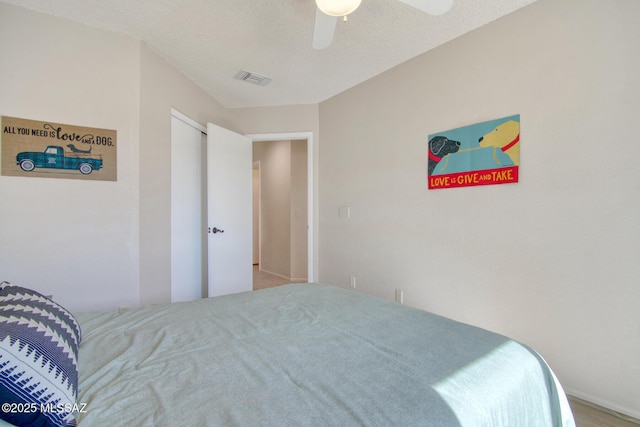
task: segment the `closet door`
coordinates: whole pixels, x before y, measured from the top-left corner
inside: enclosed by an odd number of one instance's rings
[[[203,132],[205,128],[174,111],[172,115],[171,170],[171,301],[189,301],[206,297],[207,275],[206,254],[207,250],[206,223],[206,136]]]

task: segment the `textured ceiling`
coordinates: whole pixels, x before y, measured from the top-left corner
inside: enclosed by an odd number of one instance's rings
[[[316,7],[313,0],[1,0],[6,3],[65,18],[91,26],[129,35],[141,40],[226,107],[268,106],[318,103],[439,45],[536,1],[532,0],[456,0],[449,13],[436,17],[428,15],[395,0],[363,0],[360,8],[350,15],[347,23],[338,22],[333,44],[324,50],[315,50],[311,47]],[[240,68],[270,77],[273,82],[263,87],[232,79]]]

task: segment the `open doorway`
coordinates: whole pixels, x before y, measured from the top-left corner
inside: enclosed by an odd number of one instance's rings
[[[307,209],[308,205],[307,182],[307,140],[281,140],[279,141],[258,141],[253,143],[254,215],[254,290],[289,283],[308,282],[308,262]]]
[[[254,290],[294,282],[313,282],[313,156],[312,133],[297,133],[246,135],[253,139],[254,211]]]

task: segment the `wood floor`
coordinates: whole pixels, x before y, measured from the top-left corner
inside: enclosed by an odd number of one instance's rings
[[[638,421],[625,416],[606,409],[598,407],[589,403],[576,398],[570,398],[570,404],[572,408],[577,427],[638,427],[640,424]]]
[[[285,284],[293,283],[286,278],[260,270],[258,265],[253,265],[253,290],[263,289],[278,286]]]
[[[599,408],[579,399],[570,398],[570,401],[577,427],[639,427],[640,423],[635,422],[622,416],[614,415],[613,411],[610,412],[603,408]],[[288,279],[262,271],[256,266],[254,266],[253,277],[253,289],[256,290],[268,288],[290,283]]]

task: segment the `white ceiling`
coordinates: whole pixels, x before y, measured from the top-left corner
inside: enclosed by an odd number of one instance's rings
[[[452,10],[441,16],[430,16],[395,0],[364,0],[346,23],[338,22],[333,45],[319,52],[311,47],[316,7],[314,0],[0,0],[7,3],[80,22],[91,26],[129,35],[141,40],[226,107],[238,107],[316,104],[416,56],[537,0],[455,0]],[[268,76],[273,82],[263,87],[232,79],[234,75],[242,69]]]

